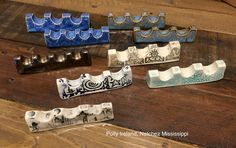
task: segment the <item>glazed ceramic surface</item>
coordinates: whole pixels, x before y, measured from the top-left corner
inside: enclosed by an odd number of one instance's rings
[[[62,29],[71,30],[80,29],[85,30],[89,29],[90,25],[90,21],[89,14],[87,13],[82,13],[80,18],[71,17],[73,16],[69,13],[62,13],[62,17],[60,18],[54,18],[51,13],[45,13],[43,18],[40,18],[36,17],[33,13],[29,13],[25,15],[25,19],[27,27],[28,32],[43,32],[48,29],[49,30],[58,30]]]
[[[122,51],[117,51],[116,49],[112,49],[108,50],[108,66],[111,67],[121,67],[125,65],[135,66],[137,65],[141,65],[154,64],[170,62],[178,61],[180,57],[180,43],[177,41],[171,41],[173,42],[169,42],[169,44],[163,47],[158,47],[158,45],[156,44],[151,44],[146,47],[142,49],[138,49],[134,46],[130,47],[126,50]]]
[[[95,29],[91,28],[85,31],[79,30],[81,29],[76,29],[72,31],[62,29],[58,31],[47,30],[44,32],[44,36],[47,48],[48,47],[56,47],[75,46],[86,45],[97,44],[108,43],[110,39],[109,34],[109,30],[107,26],[104,26],[100,29]]]
[[[197,30],[196,27],[193,26],[193,27],[182,29],[180,30],[175,27],[171,27],[171,28],[165,30],[161,30],[156,27],[152,27],[152,29],[146,30],[141,30],[140,27],[134,27],[134,41],[138,43],[142,43],[159,42],[168,42],[172,41],[187,42],[193,42],[195,39],[196,34]]]
[[[177,66],[171,68],[165,71],[151,70],[149,70],[146,76],[146,80],[149,87],[152,88],[168,87],[172,86],[185,85],[192,84],[205,83],[219,80],[223,78],[226,67],[226,63],[222,60],[218,60],[213,63],[207,66],[203,66],[201,63],[196,63],[186,68],[181,68]]]
[[[21,55],[16,56],[14,59],[16,67],[18,73],[22,74],[29,73],[34,73],[47,71],[60,69],[62,68],[66,68],[78,66],[90,66],[91,64],[91,57],[88,51],[86,50],[82,50],[84,51],[69,51],[61,53],[56,53],[58,54],[51,53],[45,56],[35,55],[30,56],[32,57],[28,57]]]
[[[141,16],[133,16],[129,13],[125,13],[125,15],[123,16],[113,16],[113,14],[111,13],[108,14],[108,23],[109,29],[116,30],[132,30],[134,26],[135,27],[140,27],[144,29],[148,29],[155,26],[156,27],[161,28],[165,27],[165,13],[161,12],[158,16],[150,16],[147,12],[143,12]]]
[[[61,99],[70,99],[68,98],[84,95],[89,94],[106,91],[119,88],[125,87],[131,84],[132,84],[132,72],[130,66],[123,66],[120,71],[113,73],[108,70],[103,72],[101,75],[93,76],[89,74],[85,73],[86,74],[81,74],[80,78],[79,78],[75,80],[69,80],[66,78],[61,78],[56,80],[58,89],[59,95]]]
[[[48,111],[37,111],[31,110],[33,111],[27,111],[25,114],[25,120],[27,124],[30,131],[33,132],[37,132],[49,130],[68,126],[73,125],[89,123],[98,122],[114,119],[113,109],[112,107],[112,103],[108,102],[96,105],[92,105],[88,104],[80,105],[78,107],[72,108],[56,108],[52,110]]]

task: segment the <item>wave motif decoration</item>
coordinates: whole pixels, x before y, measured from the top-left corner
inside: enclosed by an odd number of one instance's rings
[[[78,28],[84,30],[85,30],[89,29],[90,25],[90,21],[89,14],[87,13],[82,13],[80,18],[78,18],[72,17],[71,13],[62,13],[62,17],[60,18],[54,18],[51,13],[44,13],[44,16],[45,17],[41,18],[36,17],[33,13],[29,13],[25,15],[25,19],[27,27],[28,32],[43,32],[48,29],[51,30],[61,30],[59,29],[73,30]]]
[[[62,29],[59,31],[46,30],[44,33],[44,36],[47,47],[56,47],[71,46],[88,45],[95,44],[108,43],[110,39],[109,34],[109,30],[107,26],[104,26],[100,29],[95,29],[91,28],[85,31],[79,30],[81,29],[76,29],[73,31]]]
[[[57,128],[60,128],[72,125],[84,124],[89,123],[100,122],[109,120],[114,119],[112,104],[111,102],[105,102],[107,103],[103,103],[95,105],[84,104],[74,108],[56,108],[52,110],[48,111],[37,111],[31,110],[33,111],[27,111],[25,114],[25,120],[27,124],[30,131],[33,132],[37,132],[49,130]]]
[[[116,30],[132,30],[134,26],[135,27],[140,27],[144,29],[148,29],[152,27],[156,27],[161,28],[165,27],[165,13],[161,12],[158,16],[150,16],[147,12],[143,12],[141,16],[133,16],[129,13],[128,12],[123,16],[113,16],[113,14],[111,13],[108,14],[108,23],[109,29]]]
[[[120,71],[113,73],[112,73],[108,70],[103,72],[101,75],[93,76],[89,74],[81,74],[80,78],[79,78],[75,80],[69,80],[65,78],[56,79],[59,95],[61,99],[69,99],[69,98],[83,95],[95,93],[124,87],[129,85],[132,84],[132,72],[130,66],[124,66]]]
[[[65,68],[79,66],[90,66],[91,64],[91,57],[88,51],[86,50],[82,50],[84,51],[73,51],[69,52],[69,51],[61,53],[55,54],[51,53],[45,56],[35,55],[30,56],[32,57],[28,57],[21,55],[16,56],[14,59],[16,67],[18,73],[23,74],[30,73],[34,73],[47,71],[61,69],[61,68]]]
[[[181,68],[178,66],[173,67],[165,71],[151,70],[149,70],[146,76],[146,80],[149,87],[152,88],[157,88],[174,86],[183,85],[193,84],[204,83],[215,81],[222,79],[224,77],[224,73],[226,68],[226,63],[222,60],[218,60],[213,63],[207,66],[204,66],[200,63],[196,63],[186,68]]]
[[[195,38],[197,31],[196,27],[193,26],[191,27],[179,30],[175,27],[171,27],[171,28],[165,30],[161,30],[156,27],[152,27],[152,29],[148,30],[141,30],[140,27],[134,27],[134,41],[138,43],[142,43],[161,42],[168,42],[172,41],[187,42],[192,42],[196,39]]]
[[[125,65],[135,66],[138,65],[145,65],[150,64],[165,63],[170,62],[179,61],[180,55],[180,43],[177,41],[171,41],[173,42],[169,42],[169,44],[163,47],[158,47],[158,45],[156,44],[151,44],[146,47],[142,49],[138,49],[134,46],[130,47],[124,51],[117,51],[116,49],[112,49],[108,50],[108,66],[111,67],[121,67]]]

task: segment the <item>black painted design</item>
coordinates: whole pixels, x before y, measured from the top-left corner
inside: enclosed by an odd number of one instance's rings
[[[108,66],[111,67],[120,67],[124,65],[128,65],[132,66],[139,65],[153,64],[171,62],[178,61],[180,56],[180,45],[178,41],[174,41],[172,42],[171,42],[167,45],[163,47],[158,47],[157,44],[151,44],[146,47],[142,49],[137,49],[134,45],[133,47],[129,47],[126,51],[116,51],[116,49],[112,49],[108,50]]]
[[[87,123],[88,121],[88,116],[89,114],[84,112],[83,110],[79,115],[82,119],[83,123]]]
[[[159,53],[157,49],[153,48],[154,49],[151,49],[146,53],[145,58],[140,58],[137,52],[137,50],[133,51],[135,52],[130,52],[129,55],[129,59],[128,64],[131,65],[139,65],[149,63],[153,63],[157,62],[166,61],[169,59],[174,59],[174,57],[179,57],[180,51],[180,50],[176,48],[172,49],[172,50],[169,56],[166,57],[162,57]]]
[[[111,75],[103,76],[101,77],[104,77],[103,81],[97,81],[96,78],[92,80],[91,79],[89,74],[82,74],[79,79],[75,80],[67,80],[66,78],[62,78],[57,80],[57,83],[59,94],[62,99],[67,99],[76,96],[78,96],[92,93],[99,92],[112,89],[119,88],[130,85],[132,82],[132,76],[130,67],[128,65],[128,69],[122,68],[122,71],[118,72],[115,77]],[[120,79],[119,75],[123,75],[122,76]],[[77,81],[75,82],[71,82],[69,81]],[[98,79],[100,77],[99,75]]]
[[[61,85],[64,86],[65,86],[63,92],[63,99],[64,99],[79,95],[82,95],[86,93],[95,91],[100,90],[106,90],[110,89],[117,88],[129,85],[133,82],[127,78],[127,74],[126,74],[119,80],[114,79],[110,76],[106,77],[101,83],[95,83],[90,80],[87,80],[83,81],[81,85],[75,88],[73,88],[68,85],[68,87],[65,83]]]
[[[143,58],[139,58],[139,56],[137,50],[133,50],[135,51],[130,52],[132,51],[129,51],[129,64],[144,64],[144,59]]]
[[[32,123],[30,127],[31,129],[32,127],[32,131],[38,131],[38,126],[37,128],[38,124],[39,123],[33,122]]]
[[[65,126],[79,124],[83,124],[87,123],[104,121],[109,120],[114,118],[113,112],[112,105],[111,103],[103,103],[99,105],[91,105],[79,106],[75,108],[67,109],[60,108],[56,108],[50,111],[44,112],[46,111],[34,111],[35,115],[32,116],[31,111],[26,112],[25,117],[25,119],[27,123],[30,130],[30,131],[35,132],[43,131]]]
[[[166,61],[166,57],[161,57],[159,54],[158,50],[154,49],[153,49],[149,51],[145,58],[145,63],[148,63],[160,61]]]

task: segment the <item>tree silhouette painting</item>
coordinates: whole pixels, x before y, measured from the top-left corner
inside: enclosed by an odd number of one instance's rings
[[[32,131],[37,131],[38,129],[38,123],[34,122],[33,121],[30,127],[31,129],[32,127]]]

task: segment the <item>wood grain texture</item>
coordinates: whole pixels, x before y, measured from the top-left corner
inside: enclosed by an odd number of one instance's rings
[[[131,32],[111,32],[111,43],[100,46],[92,46],[71,48],[49,49],[44,47],[43,38],[42,34],[31,34],[26,31],[24,19],[24,13],[31,11],[41,15],[46,11],[53,11],[58,16],[63,10],[46,7],[42,7],[10,2],[0,1],[0,22],[0,39],[0,65],[1,69],[0,74],[0,97],[33,105],[43,107],[43,109],[51,109],[55,107],[74,107],[75,105],[87,103],[94,104],[111,101],[114,106],[115,120],[109,122],[117,125],[144,131],[185,131],[189,132],[189,137],[179,138],[171,138],[178,140],[209,147],[236,147],[236,117],[236,100],[235,82],[236,66],[236,48],[235,44],[236,36],[232,35],[198,30],[196,41],[191,44],[182,44],[182,48],[180,62],[156,65],[140,66],[132,68],[133,72],[134,83],[129,87],[81,97],[66,101],[60,100],[56,86],[56,78],[65,77],[69,79],[74,79],[78,78],[80,74],[85,72],[96,75],[107,69],[107,60],[105,59],[108,48],[115,48],[119,50],[124,50],[129,46],[134,45]],[[176,65],[183,67],[188,66],[193,63],[200,62],[206,65],[218,59],[222,59],[226,61],[227,67],[224,79],[218,82],[202,84],[159,89],[149,89],[146,84],[144,77],[148,69],[158,69],[163,70]],[[13,57],[18,54],[30,55],[34,53],[45,54],[50,51],[55,52],[62,50],[67,50],[80,49],[87,48],[94,56],[92,60],[93,64],[91,67],[81,67],[43,73],[28,75],[18,75],[13,62]],[[95,20],[93,26],[100,26],[105,24],[105,16],[92,15],[92,19]],[[146,44],[137,44],[136,46],[142,47]],[[46,136],[45,140],[51,139]],[[116,71],[120,69],[110,69]],[[74,14],[79,16],[79,13]],[[91,137],[86,139],[92,139]]]
[[[179,65],[184,67],[192,64],[193,63],[200,62],[206,65],[216,60],[221,59],[225,60],[227,67],[226,75],[227,79],[235,79],[236,70],[234,70],[236,66],[236,47],[235,45],[236,35],[231,35],[219,33],[204,31],[199,30],[197,34],[196,41],[190,44],[187,43],[181,44],[181,49],[182,47],[180,62],[176,63],[164,64],[159,65],[164,68],[169,68],[170,66],[174,66]],[[28,33],[26,29],[24,17],[25,13],[32,12],[39,16],[46,12],[52,11],[54,15],[59,17],[63,10],[50,8],[17,3],[11,2],[5,2],[0,5],[0,12],[2,12],[0,16],[0,21],[4,23],[0,23],[0,38],[20,42],[33,44],[34,45],[45,46],[43,35],[42,33]],[[103,57],[107,57],[107,49],[112,48],[119,50],[124,50],[133,45],[140,47],[146,46],[146,44],[135,44],[133,41],[132,31],[118,32],[114,32],[114,30],[111,34],[110,44],[97,45],[76,47],[70,48],[64,48],[46,49],[43,51],[47,51],[58,52],[59,50],[88,49],[92,55]],[[98,28],[106,24],[106,18],[102,16],[96,15],[91,15],[93,20],[92,27]],[[30,45],[32,53],[34,53],[34,49],[39,46],[32,46]],[[74,16],[79,16],[81,13],[72,12]],[[164,44],[158,44],[161,46]]]
[[[236,1],[234,0],[224,0],[225,2],[232,6],[236,8]]]
[[[135,2],[139,5],[145,3],[145,7],[149,8],[149,5],[157,5],[171,7],[186,9],[191,9],[205,11],[222,13],[229,14],[235,14],[235,12],[234,8],[224,3],[219,0],[218,1],[206,0],[191,1],[187,0],[159,0],[153,1],[147,0],[149,1],[141,0],[136,0]],[[36,5],[49,6],[57,8],[64,8],[66,4],[66,9],[70,9],[73,10],[74,9],[70,7],[76,7],[73,5],[75,2],[71,0],[64,2],[66,1],[58,0],[47,1],[33,0],[12,0],[14,1],[32,4]],[[109,5],[113,3],[115,4],[120,3],[127,3],[127,5],[129,5],[134,1],[130,1],[128,4],[126,0],[114,0],[107,4],[107,0],[97,1],[92,2],[90,1],[76,0],[77,6],[79,2],[80,3],[86,3],[86,2],[94,8],[100,7],[102,5]],[[207,7],[209,6],[214,6],[212,7]],[[223,0],[226,1],[228,0]]]
[[[156,147],[161,147],[190,148],[194,148],[198,146],[194,145],[191,145],[170,140],[165,138],[152,136],[125,136],[111,136],[106,133],[111,132],[115,132],[130,133],[139,132],[125,128],[124,128],[106,123],[102,123],[82,125],[72,126],[55,130],[38,133],[31,133],[28,129],[24,120],[24,115],[27,110],[40,110],[40,108],[34,108],[21,104],[13,102],[0,99],[0,121],[1,119],[0,128],[0,147],[6,147],[10,148],[17,147],[33,147],[37,148],[42,147],[73,147],[71,148],[86,147],[98,148],[100,147],[104,148],[119,147],[138,147],[142,148],[149,147],[147,148]]]
[[[0,25],[0,38],[21,42],[28,43],[36,45],[45,46],[45,42],[44,40],[43,33],[28,33],[26,28],[25,19],[25,14],[31,12],[35,13],[38,16],[42,17],[44,12],[53,12],[54,16],[59,17],[61,17],[61,13],[65,11],[64,10],[51,8],[49,7],[41,7],[12,2],[8,2],[1,0],[0,3],[0,21],[2,22]],[[101,51],[110,47],[109,46],[108,44],[102,44],[104,45],[96,46],[97,45],[92,46],[88,46],[76,47],[76,49],[89,49],[94,55],[103,56],[104,56]],[[91,18],[94,21],[90,24],[95,28],[99,28],[102,26],[106,25],[105,18],[104,16],[94,15],[92,15]],[[70,12],[72,13],[74,17],[80,17],[81,12]],[[75,48],[59,48],[63,50],[73,49]],[[58,47],[54,50],[52,47],[51,51],[58,51]]]
[[[109,122],[113,124],[138,130],[147,131],[185,131],[189,132],[189,137],[175,138],[171,137],[173,139],[204,146],[212,147],[221,146],[221,147],[228,146],[232,147],[236,146],[235,137],[236,121],[234,117],[236,114],[235,104],[236,106],[236,93],[235,89],[236,85],[235,81],[227,79],[212,83],[157,89],[149,89],[144,79],[147,70],[159,68],[168,67],[177,63],[158,65],[140,66],[132,68],[133,74],[133,84],[128,87],[96,94],[77,97],[74,99],[65,101],[60,99],[57,91],[56,82],[56,78],[66,77],[70,79],[76,79],[80,74],[85,72],[96,75],[107,69],[106,65],[107,61],[105,58],[93,57],[93,65],[90,67],[81,67],[28,75],[21,75],[17,74],[12,59],[15,54],[24,54],[28,55],[35,52],[44,53],[48,52],[47,48],[3,40],[1,40],[0,45],[1,52],[0,57],[0,65],[1,69],[0,78],[1,84],[0,97],[22,102],[33,105],[42,107],[45,109],[51,109],[57,107],[73,107],[77,104],[98,104],[104,102],[112,102],[114,107],[115,120]],[[115,68],[110,71],[116,71],[120,69]]]
[[[166,12],[167,14],[166,20],[168,25],[174,25],[186,27],[191,25],[195,25],[198,29],[204,30],[224,33],[231,34],[236,34],[236,9],[233,7],[222,2],[216,1],[211,1],[201,0],[197,1],[181,0],[163,0],[155,1],[147,0],[149,1],[141,0],[129,0],[129,3],[125,0],[102,0],[96,1],[74,0],[69,0],[65,1],[57,0],[50,1],[44,0],[14,0],[16,1],[45,6],[48,6],[76,11],[85,11],[90,13],[103,15],[106,16],[110,12],[119,15],[124,15],[124,12],[130,12],[136,15],[140,15],[140,12],[144,11],[148,11],[154,14],[156,14],[162,11]]]

